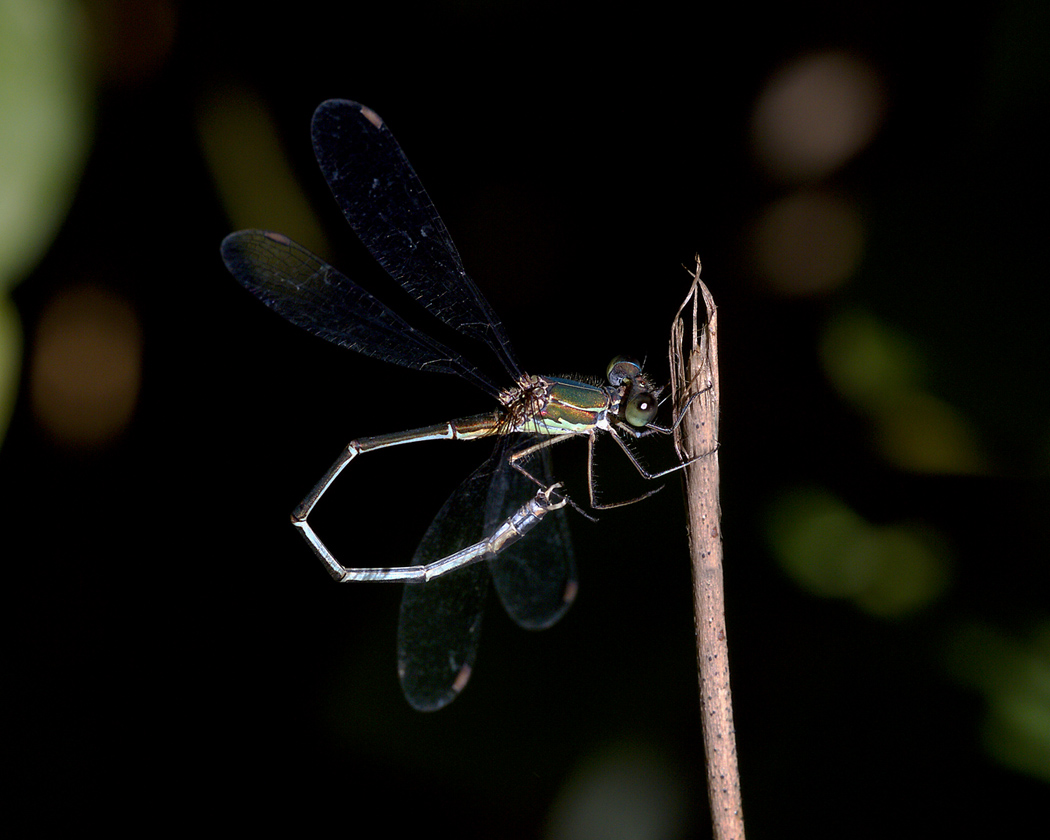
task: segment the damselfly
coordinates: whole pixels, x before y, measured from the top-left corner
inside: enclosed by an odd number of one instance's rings
[[[392,580],[405,583],[398,632],[398,668],[404,694],[413,707],[427,711],[445,706],[464,688],[473,667],[490,571],[500,598],[514,621],[524,628],[547,628],[559,619],[573,600],[578,584],[565,515],[569,506],[582,511],[550,476],[549,445],[573,437],[587,437],[590,508],[607,508],[596,499],[592,470],[595,436],[608,431],[646,479],[656,478],[680,466],[651,475],[633,455],[625,440],[667,430],[654,424],[660,394],[636,362],[619,357],[609,364],[606,384],[595,385],[563,378],[527,375],[520,366],[500,320],[464,270],[459,253],[411,165],[384,122],[371,110],[353,101],[330,100],[319,106],[312,120],[312,140],[318,163],[345,217],[377,262],[432,314],[459,333],[485,343],[510,377],[503,388],[462,355],[414,328],[368,292],[316,256],[280,234],[255,230],[232,233],[222,243],[222,256],[232,275],[268,306],[307,331],[362,354],[413,369],[459,375],[490,395],[499,405],[494,411],[421,428],[353,440],[292,514],[292,521],[336,581]],[[499,441],[492,456],[451,495],[426,532],[410,566],[350,568],[335,558],[308,522],[311,511],[344,468],[361,453],[428,440],[465,440],[494,437]]]

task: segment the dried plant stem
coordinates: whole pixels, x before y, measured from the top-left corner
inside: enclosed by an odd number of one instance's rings
[[[710,806],[715,840],[744,840],[744,828],[731,699],[722,566],[723,557],[720,524],[718,437],[719,391],[717,344],[717,312],[711,293],[700,280],[700,264],[698,259],[692,288],[673,324],[670,353],[675,405],[684,414],[674,436],[682,460],[693,461],[686,468],[688,526],[692,559],[698,671]]]

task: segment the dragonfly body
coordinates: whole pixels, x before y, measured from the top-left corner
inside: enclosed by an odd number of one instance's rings
[[[527,375],[520,366],[502,324],[469,277],[441,219],[389,129],[372,110],[347,100],[330,100],[317,108],[312,125],[314,148],[320,166],[346,219],[376,259],[426,310],[459,333],[486,345],[507,373],[511,384],[501,388],[465,357],[418,330],[340,272],[280,233],[243,230],[224,239],[221,255],[232,274],[260,300],[292,322],[325,339],[369,356],[418,370],[455,374],[487,392],[498,403],[496,410],[406,431],[359,438],[346,445],[330,468],[292,514],[292,522],[337,581],[398,581],[406,583],[398,632],[398,669],[406,699],[419,710],[433,710],[450,702],[464,686],[473,668],[489,571],[508,614],[521,626],[536,629],[550,626],[564,614],[577,590],[575,568],[565,517],[566,509],[582,510],[550,476],[549,449],[553,443],[575,437],[588,438],[589,506],[603,509],[595,495],[592,468],[595,436],[608,432],[646,478],[654,478],[637,461],[623,439],[666,430],[654,425],[658,393],[637,363],[618,357],[608,366],[606,384],[596,385],[563,378]],[[455,490],[428,529],[410,564],[363,568],[343,565],[328,549],[307,520],[315,506],[349,463],[364,453],[410,443],[484,438],[497,441],[493,455]]]
[[[531,475],[515,462],[550,444],[544,439],[510,459],[521,472],[539,488],[533,497],[486,538],[451,555],[422,564],[405,567],[349,568],[338,562],[306,521],[315,505],[346,466],[362,453],[408,443],[439,440],[469,440],[499,435],[525,434],[545,437],[593,435],[598,431],[613,432],[619,422],[631,427],[620,419],[626,393],[631,387],[648,399],[648,381],[639,369],[630,380],[633,385],[599,386],[557,377],[525,376],[521,385],[500,394],[501,409],[426,427],[351,441],[325,475],[292,514],[292,521],[337,581],[377,581],[408,582],[427,581],[497,554],[537,525],[548,512],[561,509],[568,501],[557,493],[557,485],[549,485]],[[614,364],[633,365],[630,361],[615,360]],[[592,496],[592,507],[600,507]]]

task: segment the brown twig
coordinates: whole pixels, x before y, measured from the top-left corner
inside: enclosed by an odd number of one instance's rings
[[[670,348],[672,383],[676,411],[682,418],[675,431],[675,444],[686,466],[688,528],[692,560],[698,670],[708,784],[714,836],[717,840],[744,840],[744,830],[730,686],[722,568],[722,544],[720,526],[718,439],[719,392],[717,345],[717,312],[712,296],[700,278],[700,263],[697,259],[693,285],[674,321]]]

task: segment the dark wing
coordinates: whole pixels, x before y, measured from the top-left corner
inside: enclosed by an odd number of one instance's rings
[[[487,563],[480,562],[456,570],[427,582],[405,584],[401,606],[398,631],[398,671],[405,698],[419,711],[436,711],[451,702],[465,686],[474,667],[489,577]],[[482,539],[483,503],[493,467],[492,457],[454,491],[428,528],[412,560],[412,565],[421,565],[448,556]]]
[[[500,320],[465,271],[458,252],[444,224],[416,174],[388,127],[374,111],[349,100],[328,100],[318,107],[311,122],[315,155],[336,200],[354,231],[384,269],[433,315],[457,331],[488,344],[515,382],[520,379],[521,371]]]
[[[576,571],[565,507],[548,513],[534,530],[490,559],[493,582],[505,609],[517,624],[526,629],[545,629],[558,621],[571,604],[577,589]],[[504,455],[489,488],[485,516],[486,533],[508,517],[537,492],[538,486],[511,466]],[[547,488],[553,483],[548,449],[542,449],[525,460],[524,467]],[[525,437],[516,444],[520,448],[534,442],[535,438]]]
[[[235,278],[264,303],[291,322],[322,338],[368,356],[410,368],[460,375],[495,397],[500,389],[464,357],[413,327],[375,297],[309,251],[281,234],[250,230],[231,234],[224,239],[221,250],[224,262]]]
[[[551,626],[566,612],[576,594],[577,584],[574,561],[564,508],[549,512],[535,528],[486,562],[467,566],[424,583],[406,584],[402,601],[398,634],[398,669],[404,694],[413,707],[424,712],[439,709],[451,702],[465,686],[474,667],[490,569],[502,602],[515,622],[526,629],[541,629]],[[488,460],[455,490],[429,527],[413,559],[413,565],[420,565],[445,557],[488,536],[536,493],[538,486],[511,466],[506,458],[513,450],[505,438]],[[527,459],[527,469],[548,487],[552,483],[548,451],[544,449]],[[529,445],[535,439],[520,437],[512,446],[519,448]]]

